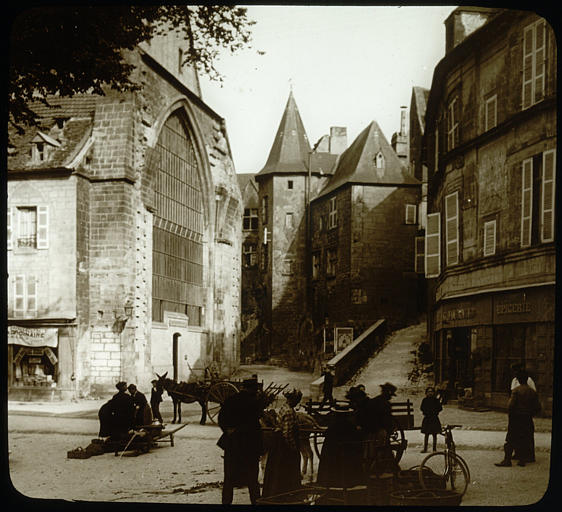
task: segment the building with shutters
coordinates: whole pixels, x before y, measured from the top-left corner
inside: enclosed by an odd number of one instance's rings
[[[411,175],[408,168],[388,142],[377,123],[373,121],[358,135],[349,148],[342,153],[328,182],[311,201],[310,247],[312,261],[311,284],[312,317],[315,326],[324,325],[327,332],[334,332],[334,352],[341,350],[338,333],[343,328],[353,330],[352,339],[360,334],[373,323],[383,317],[391,330],[406,325],[418,316],[418,282],[420,278],[415,272],[415,237],[418,227],[417,206],[420,201],[420,182]],[[406,130],[402,128],[400,137],[406,140]],[[402,125],[405,125],[405,112],[402,110]]]
[[[52,96],[47,104],[32,105],[40,124],[26,129],[24,134],[11,133],[8,154],[8,383],[10,399],[67,397],[110,392],[118,380],[133,382],[146,391],[157,373],[185,381],[212,362],[228,375],[239,363],[241,198],[223,119],[202,100],[196,71],[178,65],[182,38],[174,32],[159,36],[126,55],[135,67],[132,78],[143,86],[137,93],[120,93],[109,89],[105,96],[79,94],[69,98]]]
[[[424,151],[428,172],[428,206],[425,252],[425,266],[431,297],[428,318],[428,339],[432,342],[435,359],[436,382],[448,384],[450,391],[473,403],[495,407],[505,407],[510,390],[512,363],[523,362],[534,380],[545,412],[552,408],[553,364],[555,329],[555,244],[556,88],[557,53],[555,36],[549,24],[534,13],[512,10],[459,7],[446,20],[446,54],[435,69],[425,117]]]

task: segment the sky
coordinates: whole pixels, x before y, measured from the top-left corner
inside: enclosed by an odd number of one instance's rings
[[[222,85],[200,76],[203,100],[225,120],[236,172],[241,173],[259,172],[266,162],[291,89],[312,147],[333,126],[347,126],[348,146],[371,121],[376,120],[389,142],[393,133],[400,128],[400,106],[409,106],[413,85],[430,89],[434,68],[445,54],[445,20],[455,7],[447,6],[384,7],[380,6],[271,6],[248,6],[248,17],[254,20],[252,48],[234,54],[226,53],[217,62],[217,67],[224,77]]]

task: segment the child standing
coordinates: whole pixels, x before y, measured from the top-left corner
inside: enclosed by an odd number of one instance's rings
[[[424,446],[422,453],[428,452],[427,450],[429,435],[431,434],[433,438],[433,451],[436,451],[437,443],[437,434],[441,432],[441,424],[438,416],[442,408],[440,401],[435,396],[435,389],[430,386],[426,388],[426,397],[422,400],[420,408],[424,416],[421,427],[421,431],[424,435]]]

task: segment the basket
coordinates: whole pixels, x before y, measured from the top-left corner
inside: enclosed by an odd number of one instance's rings
[[[462,499],[462,495],[456,491],[440,489],[428,489],[424,490],[405,490],[392,492],[390,495],[390,506],[456,506],[460,505]]]
[[[90,453],[80,447],[79,448],[72,450],[68,451],[67,454],[67,458],[72,459],[86,459],[90,457],[91,457],[91,453]]]
[[[396,476],[395,485],[397,490],[406,490],[410,489],[414,490],[418,490],[422,489],[419,477],[419,466],[415,466],[407,470],[400,470]],[[424,476],[424,481],[429,484],[429,488],[434,489],[445,489],[446,483],[444,479],[436,474],[428,468],[424,468],[425,475]]]

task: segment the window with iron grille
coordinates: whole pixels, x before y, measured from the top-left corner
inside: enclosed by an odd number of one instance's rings
[[[15,247],[20,248],[48,249],[48,241],[48,229],[49,219],[47,206],[19,206],[7,208],[7,247],[9,251]]]
[[[258,209],[246,208],[244,209],[243,224],[243,230],[251,230],[253,231],[258,229]]]

